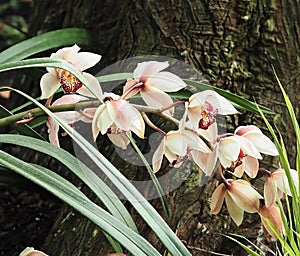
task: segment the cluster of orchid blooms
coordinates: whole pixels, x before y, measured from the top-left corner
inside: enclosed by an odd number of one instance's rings
[[[144,138],[145,123],[158,132],[164,137],[153,155],[152,166],[154,172],[159,171],[164,157],[168,160],[171,166],[178,167],[188,159],[193,161],[202,171],[207,176],[212,176],[216,168],[220,170],[221,183],[212,194],[211,203],[211,214],[218,214],[222,207],[224,200],[231,218],[239,226],[242,222],[245,212],[259,214],[268,233],[275,236],[265,219],[268,219],[280,233],[284,233],[284,227],[276,200],[286,194],[291,195],[284,170],[280,169],[271,172],[259,167],[258,160],[262,159],[261,153],[273,156],[278,155],[277,149],[271,140],[263,134],[259,128],[253,125],[240,126],[232,133],[218,134],[216,115],[229,115],[239,113],[229,101],[211,89],[193,94],[187,101],[173,101],[167,92],[176,92],[186,87],[185,83],[179,76],[163,70],[169,66],[168,62],[151,61],[139,63],[133,73],[133,78],[127,80],[121,96],[113,93],[103,93],[98,80],[93,76],[83,71],[93,66],[100,61],[101,56],[93,53],[85,52],[79,52],[80,48],[76,45],[64,48],[52,54],[51,58],[63,59],[78,69],[88,81],[91,91],[69,72],[56,68],[47,68],[48,73],[43,75],[40,82],[42,94],[41,99],[48,99],[47,104],[50,105],[54,93],[61,87],[65,94],[52,103],[53,106],[79,102],[94,98],[101,99],[99,107],[89,108],[77,111],[58,112],[54,113],[70,125],[79,120],[92,123],[92,131],[95,141],[99,133],[106,134],[115,145],[125,149],[130,142],[128,138],[132,132],[140,138]],[[154,108],[163,117],[176,123],[179,129],[165,132],[153,124],[147,116],[147,110],[152,113]],[[266,173],[267,177],[264,187],[264,196],[260,195],[249,182],[242,178],[245,174],[253,180],[259,172]],[[52,118],[48,116],[49,139],[51,143],[59,146],[58,134],[59,126]],[[146,106],[130,104],[129,99],[139,93]],[[177,105],[185,106],[181,121],[173,117]],[[296,170],[290,170],[296,183],[298,180]],[[220,164],[221,168],[217,168]]]

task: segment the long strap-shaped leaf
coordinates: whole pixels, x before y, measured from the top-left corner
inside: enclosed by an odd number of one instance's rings
[[[137,232],[137,229],[130,215],[125,207],[115,193],[90,169],[83,163],[72,155],[66,151],[51,144],[47,142],[27,136],[11,134],[0,134],[0,143],[5,143],[12,144],[28,148],[48,155],[58,160],[63,164],[78,177],[89,187],[90,187],[111,213],[121,221],[125,223],[129,227],[133,230]]]
[[[91,201],[78,189],[71,183],[55,173],[46,168],[27,163],[0,150],[0,164],[20,174],[46,189],[73,207],[85,216],[87,217],[95,223],[103,230],[120,242],[134,255],[138,256],[142,255],[146,256],[150,255],[154,255],[158,256],[161,255],[148,241],[129,228],[117,219],[108,213],[100,207]]]
[[[20,60],[41,52],[57,47],[74,44],[76,43],[82,45],[92,44],[92,36],[87,30],[78,28],[65,28],[67,29],[62,29],[45,33],[32,38],[21,42],[5,50],[0,53],[0,63],[3,63],[11,61],[15,61]]]
[[[22,95],[42,109],[47,114],[61,126],[86,153],[124,195],[157,235],[172,255],[180,256],[181,255],[191,255],[187,249],[162,218],[158,213],[151,205],[141,194],[107,159],[82,136],[40,103],[31,97],[21,91],[11,88],[16,92]]]

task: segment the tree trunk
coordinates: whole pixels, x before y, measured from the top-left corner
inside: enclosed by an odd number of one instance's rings
[[[268,117],[283,133],[294,166],[295,143],[291,125],[281,94],[270,66],[270,61],[274,66],[281,81],[285,86],[298,113],[300,79],[296,76],[299,71],[300,21],[298,17],[299,1],[293,0],[286,1],[264,0],[253,1],[249,0],[232,1],[228,0],[200,1],[171,0],[159,1],[154,0],[142,1],[119,0],[115,1],[75,1],[58,0],[54,1],[37,1],[31,29],[33,35],[39,32],[44,32],[64,27],[84,27],[92,31],[96,38],[97,43],[92,49],[103,55],[99,68],[103,68],[119,60],[138,55],[154,55],[167,56],[181,60],[200,70],[211,84],[231,91],[269,107],[278,114]],[[209,212],[209,198],[216,185],[215,180],[204,186],[199,188],[197,175],[194,171],[179,188],[168,195],[171,217],[167,222],[190,249],[193,255],[213,255],[212,251],[237,255],[237,249],[231,249],[232,244],[221,235],[230,232],[242,233],[254,241],[261,227],[256,216],[247,216],[242,227],[234,227],[225,209],[217,216],[212,216]],[[100,230],[88,220],[65,205],[61,211],[43,249],[50,255],[105,255],[110,249]],[[255,124],[262,128],[265,126],[259,116],[251,113],[244,113],[228,119],[229,129],[233,129],[236,125]],[[132,212],[141,233],[163,252],[163,247],[133,210]],[[277,166],[277,162],[265,157],[263,164],[268,168]],[[124,162],[114,163],[119,169],[124,171]],[[159,208],[159,202],[153,199],[153,204]],[[140,171],[133,166],[131,172]]]

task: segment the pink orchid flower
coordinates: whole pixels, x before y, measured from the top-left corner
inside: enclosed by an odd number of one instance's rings
[[[268,207],[265,205],[263,205],[259,211],[260,218],[265,231],[274,238],[276,239],[278,238],[270,226],[271,225],[267,222],[269,221],[277,231],[278,233],[282,235],[285,234],[285,230],[282,218],[280,211],[279,206],[275,204],[274,204],[269,207]]]
[[[257,126],[253,125],[248,125],[246,126],[240,126],[236,129],[234,133],[238,135],[242,136],[250,140],[254,145],[261,153],[273,156],[277,156],[278,152],[274,143],[265,135],[262,132]]]
[[[142,117],[138,110],[135,109],[130,103],[119,96],[112,93],[107,93],[104,98],[104,104],[100,105],[97,110],[94,117],[92,124],[93,137],[95,141],[99,133],[103,134],[107,134],[113,143],[118,146],[124,148],[129,144],[129,140],[126,136],[126,133],[134,132],[138,136],[141,138],[144,138],[145,125]]]
[[[214,117],[218,114],[223,115],[237,114],[238,112],[229,101],[220,95],[216,92],[212,90],[207,90],[200,92],[196,93],[190,96],[188,103],[188,116],[192,123],[195,128],[207,129],[210,125],[216,122],[216,118]]]
[[[149,61],[147,62],[143,62],[138,64],[133,74],[134,78],[128,80],[123,89],[123,97],[127,99],[140,92],[142,98],[148,106],[159,108],[164,108],[170,106],[173,102],[170,96],[166,92],[175,92],[186,87],[186,85],[184,81],[176,75],[166,71],[161,71],[169,66],[168,62]],[[173,115],[174,111],[174,107],[172,107],[164,112],[168,114]]]
[[[152,163],[153,171],[156,172],[160,169],[164,154],[173,167],[178,167],[181,165],[183,161],[189,158],[190,152],[194,150],[199,151],[206,153],[210,152],[209,148],[201,138],[194,132],[190,130],[185,129],[185,121],[187,112],[185,110],[185,113],[180,121],[179,125],[179,129],[176,131],[170,131],[165,134],[160,144],[154,154],[152,159]]]
[[[41,77],[40,84],[41,90],[42,92],[41,99],[46,99],[53,95],[58,88],[61,86],[65,93],[72,93],[76,92],[82,95],[90,97],[95,97],[95,95],[86,87],[73,75],[68,71],[57,68],[46,68],[48,72]],[[55,53],[51,54],[50,58],[62,59],[66,61],[71,64],[79,70],[87,80],[92,87],[95,93],[101,96],[102,92],[100,85],[98,81],[95,77],[90,74],[83,71],[95,65],[100,61],[101,57],[100,55],[88,52],[79,52],[80,48],[76,45],[75,46],[63,48],[59,50]]]
[[[84,121],[85,122],[92,122],[92,120],[87,118],[83,114],[76,111],[66,111],[62,112],[59,112],[53,113],[57,116],[67,123],[67,124],[72,125],[76,122],[80,120]],[[47,124],[49,136],[49,141],[53,144],[59,147],[60,146],[58,137],[59,125],[49,116],[47,119]],[[79,101],[83,101],[88,99],[86,97],[74,94],[69,94],[63,96],[55,101],[52,105],[53,106],[78,103]],[[95,109],[88,109],[83,111],[84,113],[85,111],[88,115],[92,115],[95,111]]]
[[[19,256],[48,256],[48,255],[38,250],[36,250],[32,247],[28,247],[22,251]]]
[[[279,169],[269,174],[269,176],[264,185],[264,195],[266,207],[269,207],[273,205],[276,201],[276,199],[280,199],[285,194],[292,196],[292,195],[288,181],[286,174],[284,170],[285,169]],[[299,186],[298,175],[297,171],[293,169],[290,169],[291,176],[294,182],[296,188],[297,190]]]
[[[235,223],[239,226],[242,222],[244,214],[244,211],[251,213],[258,212],[259,210],[259,204],[260,204],[259,200],[263,198],[251,185],[251,184],[244,180],[236,180],[228,179],[224,185],[224,183],[220,184],[212,194],[211,203],[211,214],[218,214],[222,207],[225,198],[227,209],[231,217]]]

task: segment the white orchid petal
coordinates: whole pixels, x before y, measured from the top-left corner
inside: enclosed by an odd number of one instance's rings
[[[196,134],[192,131],[188,130],[184,130],[183,132],[182,130],[183,139],[187,141],[189,147],[192,149],[204,152],[205,153],[210,153],[211,151],[204,141]]]
[[[210,153],[204,153],[200,151],[198,151],[192,150],[191,153],[193,161],[197,164],[200,168],[207,176],[211,176],[213,172],[215,169],[217,161],[217,150],[216,148]]]
[[[50,73],[47,73],[42,76],[40,81],[41,93],[41,99],[46,99],[53,95],[60,86],[60,81],[59,77],[54,75]]]
[[[228,193],[225,196],[225,200],[228,212],[229,212],[230,216],[232,219],[236,224],[238,226],[242,223],[244,215],[244,210],[241,209],[232,198]]]
[[[138,63],[137,68],[135,69],[133,74],[135,79],[139,79],[143,77],[147,77],[147,76],[155,74],[168,67],[169,65],[169,63],[167,62],[149,61],[147,62]]]
[[[175,92],[180,90],[186,87],[187,86],[186,84],[181,78],[174,74],[169,72],[159,72],[159,73],[152,75],[148,76],[145,84],[148,86],[154,87],[163,91],[168,92]]]
[[[83,71],[96,65],[101,59],[101,55],[99,55],[94,53],[86,52],[80,52],[76,54],[74,54],[68,57],[68,61],[77,68],[81,71]]]
[[[58,136],[59,126],[51,117],[48,117],[47,120],[46,124],[48,128],[49,138],[50,143],[58,147],[60,147]]]
[[[102,106],[101,104],[95,114],[97,122],[96,123],[101,134],[105,134],[110,126],[111,127],[112,123],[113,125],[113,120],[112,120],[108,110],[106,104],[102,104]],[[95,117],[94,118],[95,120]]]
[[[251,184],[244,180],[236,180],[231,183],[231,185],[228,190],[228,195],[229,193],[231,197],[240,208],[247,212],[252,213],[257,212],[259,208],[259,199],[260,199],[264,198],[251,186]]]
[[[247,156],[242,159],[242,160],[244,163],[244,170],[251,179],[252,177],[252,179],[256,177],[258,172],[259,164],[258,160],[256,158],[249,156]]]
[[[103,97],[102,88],[101,90],[100,84],[96,78],[92,75],[88,73],[83,72],[83,75],[87,80],[89,84],[92,88],[96,95],[92,92],[84,85],[80,88],[77,90],[77,94],[78,93],[85,96],[93,98],[97,97],[98,98],[102,99]]]
[[[240,146],[244,153],[258,159],[262,159],[262,157],[259,151],[258,150],[250,140],[243,136],[235,135],[233,136],[230,137],[230,138],[240,144]]]
[[[229,162],[235,161],[237,160],[240,153],[240,145],[237,141],[233,140],[232,139],[233,136],[229,136],[231,137],[227,137],[220,140],[218,151],[219,151],[218,154],[220,161],[225,163],[226,162],[231,161]],[[225,168],[230,166],[231,164],[231,162],[229,166],[225,166],[222,164]]]
[[[162,163],[164,152],[165,154],[165,138],[164,136],[161,142],[156,150],[153,155],[152,162],[152,167],[155,174],[160,168]]]
[[[187,153],[188,143],[186,140],[186,139],[180,132],[176,131],[171,131],[167,133],[166,138],[166,146],[170,152],[179,156],[185,156]]]
[[[148,106],[158,108],[163,108],[169,106],[173,103],[173,101],[169,95],[164,92],[160,90],[149,86],[145,86],[140,92],[143,100],[145,101]],[[173,115],[174,111],[174,107],[173,107],[163,111],[166,113],[170,115]]]
[[[121,133],[119,134],[107,134],[108,138],[110,139],[113,144],[123,149],[126,149],[128,144],[130,143],[130,142],[127,136],[126,137],[126,133]]]

